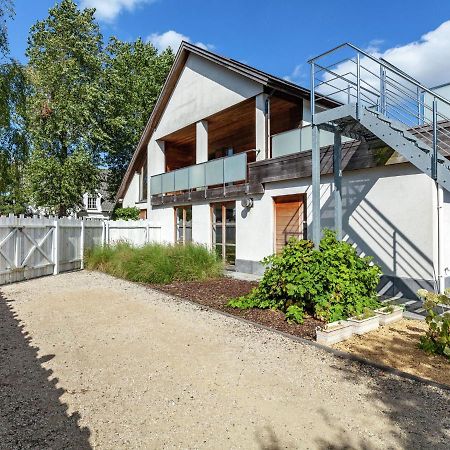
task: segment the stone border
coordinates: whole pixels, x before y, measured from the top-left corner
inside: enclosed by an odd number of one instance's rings
[[[141,285],[158,293],[165,295],[170,298],[189,303],[209,312],[217,313],[229,318],[237,320],[257,328],[272,332],[296,342],[315,347],[333,355],[339,358],[366,365],[377,369],[381,371],[424,384],[432,387],[436,387],[443,390],[450,391],[450,385],[444,384],[402,371],[393,367],[389,366],[349,353],[338,350],[316,342],[317,341],[310,340],[275,329],[241,317],[214,308],[209,306],[203,305],[189,299],[160,291],[141,284]]]

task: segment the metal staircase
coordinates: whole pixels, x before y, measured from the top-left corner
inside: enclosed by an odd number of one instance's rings
[[[446,189],[450,191],[450,121],[443,113],[450,114],[450,101],[434,92],[393,65],[347,43],[337,47],[309,61],[311,65],[311,114],[313,127],[329,130],[354,139],[370,142],[379,139]],[[316,108],[316,102],[320,97],[335,100],[335,107],[324,111]]]

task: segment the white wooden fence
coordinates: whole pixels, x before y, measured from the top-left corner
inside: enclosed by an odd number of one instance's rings
[[[137,246],[143,245],[148,242],[161,242],[161,227],[147,220],[131,221],[118,221],[86,220],[67,218],[58,219],[53,217],[46,218],[38,217],[27,218],[22,216],[17,217],[12,216],[0,216],[0,285],[77,269],[83,268],[83,255],[85,250],[97,245],[112,244],[119,241],[126,241]]]

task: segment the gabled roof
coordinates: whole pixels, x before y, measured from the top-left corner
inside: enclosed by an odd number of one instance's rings
[[[116,196],[116,201],[123,197],[134,172],[136,171],[137,166],[144,158],[141,151],[146,148],[147,144],[163,113],[165,108],[188,57],[192,53],[204,58],[221,66],[263,85],[268,92],[275,90],[298,98],[309,100],[310,96],[310,90],[289,81],[269,74],[232,59],[224,57],[212,52],[199,47],[187,42],[183,41],[180,46],[171,69],[145,128],[125,174]],[[325,106],[336,106],[336,103],[331,100],[325,99],[317,101]]]

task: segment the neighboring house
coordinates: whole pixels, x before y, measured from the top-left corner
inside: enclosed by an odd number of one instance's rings
[[[114,208],[114,202],[108,200],[107,185],[107,172],[102,170],[100,187],[95,194],[91,194],[85,193],[83,196],[83,203],[84,207],[77,213],[78,217],[94,218],[99,219],[108,219],[110,218]]]
[[[141,215],[161,224],[163,240],[171,243],[194,241],[215,249],[224,260],[238,271],[262,274],[261,259],[280,250],[290,237],[312,237],[313,224],[310,90],[187,43],[183,43],[117,194],[117,199],[124,207],[135,206],[141,210]],[[372,255],[385,273],[380,287],[382,293],[411,296],[419,286],[434,288],[438,275],[449,284],[450,248],[450,193],[445,191],[439,232],[436,216],[437,202],[435,182],[407,159],[396,153],[378,138],[370,139],[350,131],[348,126],[341,130],[344,135],[342,150],[342,178],[333,177],[333,133],[321,132],[321,156],[320,215],[322,227],[335,228],[337,223],[335,203],[338,179],[341,184],[343,236],[364,254]],[[316,112],[339,110],[341,103],[322,96],[316,102]]]

